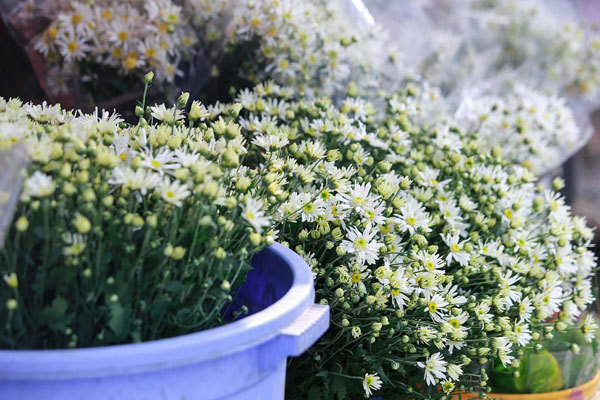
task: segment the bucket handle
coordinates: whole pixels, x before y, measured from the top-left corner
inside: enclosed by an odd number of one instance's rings
[[[318,340],[325,332],[328,329],[330,320],[329,317],[330,311],[328,305],[312,304],[298,317],[289,325],[282,330],[280,338],[281,348],[286,356],[298,356],[304,352]]]

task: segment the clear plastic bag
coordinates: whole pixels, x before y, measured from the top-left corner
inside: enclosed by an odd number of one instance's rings
[[[582,325],[578,325],[577,329],[560,332],[552,332],[552,338],[542,341],[543,350],[537,351],[532,348],[526,350],[524,355],[519,358],[520,365],[516,367],[505,367],[500,364],[493,366],[489,373],[493,392],[500,393],[544,393],[573,388],[585,384],[594,378],[598,372],[600,356],[597,337],[592,338],[591,342],[586,341],[581,329]]]
[[[26,168],[29,162],[29,157],[25,145],[15,145],[6,150],[0,150],[0,249],[3,245],[5,236],[13,219],[13,214],[19,198]]]

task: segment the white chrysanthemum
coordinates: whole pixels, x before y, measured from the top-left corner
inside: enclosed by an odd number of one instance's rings
[[[262,210],[263,204],[262,200],[249,197],[246,201],[242,206],[242,217],[254,228],[256,232],[260,232],[262,228],[268,226],[270,223],[270,219],[266,217],[264,211]]]
[[[182,183],[178,180],[174,180],[172,182],[169,178],[165,178],[162,183],[157,189],[161,196],[164,201],[175,206],[180,207],[183,205],[182,201],[186,199],[191,193],[188,187],[185,183]]]
[[[382,382],[378,375],[379,374],[373,374],[365,373],[365,377],[364,377],[362,382],[363,386],[363,388],[365,391],[366,396],[371,396],[373,391],[379,390],[382,386]]]
[[[581,330],[582,328],[583,335],[586,342],[591,343],[596,336],[598,328],[598,324],[595,319],[591,314],[587,314],[585,318]]]
[[[446,367],[447,363],[444,359],[441,353],[439,352],[427,357],[425,363],[421,362],[417,362],[417,365],[421,368],[425,370],[425,379],[427,384],[432,386],[436,384],[436,378],[441,380],[446,379]]]
[[[347,252],[354,254],[356,261],[361,264],[366,263],[370,265],[375,263],[378,258],[379,250],[383,245],[382,243],[378,243],[375,239],[377,232],[376,230],[372,230],[371,224],[368,223],[363,232],[362,232],[354,226],[350,228],[346,236],[347,239],[342,242],[342,245]]]
[[[23,195],[29,197],[45,197],[49,196],[54,192],[56,185],[51,177],[39,171],[35,171],[30,177],[25,180],[23,187]]]
[[[165,123],[173,123],[180,120],[184,118],[182,111],[175,106],[167,109],[164,104],[161,104],[157,106],[150,107],[152,117],[156,119]]]

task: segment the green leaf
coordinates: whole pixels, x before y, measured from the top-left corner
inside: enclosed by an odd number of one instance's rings
[[[121,304],[117,302],[118,303],[113,303],[109,306],[111,311],[111,316],[109,320],[108,325],[115,335],[117,341],[121,341],[129,334],[130,330],[130,320],[129,313],[125,310]]]
[[[532,353],[527,356],[524,361],[524,368],[526,375],[526,383],[530,393],[542,393],[560,390],[564,387],[564,381],[562,375],[561,370],[555,357],[545,349],[538,353]]]
[[[169,281],[165,286],[165,290],[174,293],[180,293],[183,289],[184,287],[181,282],[177,280],[172,280],[174,281]]]
[[[347,391],[345,379],[339,376],[334,376],[331,381],[330,388],[331,397],[338,400],[345,400],[347,395]]]
[[[58,297],[53,300],[51,305],[43,308],[39,315],[39,319],[42,324],[47,326],[54,331],[64,330],[73,319],[73,314],[67,314],[68,304],[66,300],[62,297]]]
[[[313,400],[319,400],[322,398],[322,394],[320,389],[319,386],[315,385],[312,385],[308,390],[308,394],[307,398]]]

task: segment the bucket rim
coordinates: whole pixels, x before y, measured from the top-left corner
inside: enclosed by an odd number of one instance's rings
[[[86,378],[146,372],[178,367],[220,358],[258,346],[278,336],[282,330],[299,316],[314,300],[313,276],[311,270],[303,259],[290,249],[278,243],[274,244],[262,250],[279,259],[283,265],[291,270],[293,277],[292,285],[282,298],[266,308],[253,314],[220,327],[179,336],[138,343],[74,349],[24,350],[0,350],[0,380],[41,380]]]

